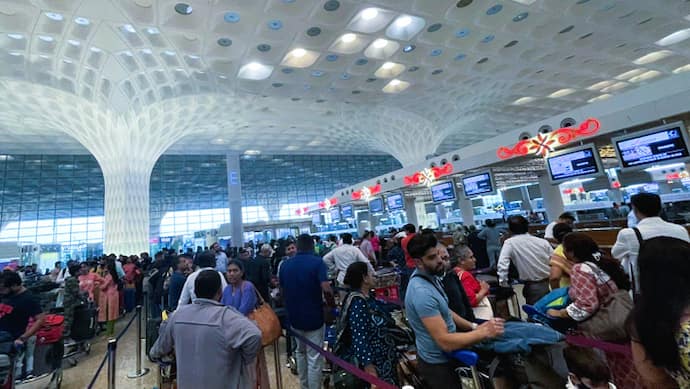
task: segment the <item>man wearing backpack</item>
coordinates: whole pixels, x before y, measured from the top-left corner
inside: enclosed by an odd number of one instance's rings
[[[637,292],[639,284],[639,277],[637,263],[637,259],[640,247],[640,242],[651,238],[663,236],[676,238],[690,243],[690,237],[685,227],[672,223],[666,222],[659,216],[662,209],[661,199],[658,195],[650,193],[639,193],[631,197],[631,204],[638,223],[635,228],[627,228],[623,229],[619,232],[615,243],[611,251],[612,256],[620,261],[625,271],[635,281],[633,284],[633,290]]]

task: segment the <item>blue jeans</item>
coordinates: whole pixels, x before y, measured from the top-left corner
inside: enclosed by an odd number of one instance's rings
[[[322,372],[324,364],[324,360],[318,352],[311,347],[308,346],[298,338],[296,354],[297,369],[300,381],[300,389],[321,389],[323,385],[322,380]],[[319,347],[322,347],[324,340],[324,326],[314,331],[303,331],[293,328],[292,329],[295,333],[302,336]]]

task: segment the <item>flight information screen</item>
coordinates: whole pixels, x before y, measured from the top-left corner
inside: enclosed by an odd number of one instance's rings
[[[447,181],[431,186],[432,202],[439,202],[450,201],[455,199],[455,194],[454,185],[452,181]]]
[[[489,172],[476,175],[462,178],[463,189],[466,196],[469,198],[491,193],[494,191],[491,175]]]
[[[598,174],[601,170],[596,157],[596,150],[592,147],[585,149],[563,153],[547,158],[547,163],[552,181],[558,181],[571,179]]]
[[[623,168],[640,166],[650,164],[684,158],[690,156],[686,142],[681,132],[683,128],[676,126],[638,136],[629,137],[617,140],[615,143],[620,159],[620,163]]]
[[[398,193],[397,193],[389,195],[386,199],[389,212],[390,211],[396,210],[400,210],[404,209],[404,205],[403,198],[402,194]]]

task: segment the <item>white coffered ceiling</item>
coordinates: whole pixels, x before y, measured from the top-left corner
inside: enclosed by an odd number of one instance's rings
[[[169,153],[217,153],[252,150],[266,153],[391,154],[408,165],[429,154],[449,151],[632,89],[690,69],[690,11],[690,0],[392,0],[370,1],[348,0],[185,0],[0,0],[0,153],[27,152],[87,152],[82,145],[50,120],[51,112],[37,112],[30,99],[41,100],[41,110],[103,111],[137,118],[149,105],[169,114],[169,120],[182,120],[200,110],[205,112],[182,139],[169,148]]]

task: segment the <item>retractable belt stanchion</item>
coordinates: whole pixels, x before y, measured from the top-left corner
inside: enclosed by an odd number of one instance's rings
[[[107,349],[108,357],[107,380],[107,389],[115,389],[116,385],[116,359],[117,339],[111,338],[108,342]]]
[[[274,360],[276,379],[276,389],[283,389],[282,382],[282,374],[280,360],[280,355],[279,339],[276,339],[273,344]]]
[[[132,372],[127,375],[128,378],[136,378],[141,377],[145,375],[149,372],[149,368],[142,368],[142,343],[144,340],[142,337],[142,319],[141,321],[142,305],[137,305],[136,309],[136,313],[139,317],[137,328],[136,351],[136,371]]]

